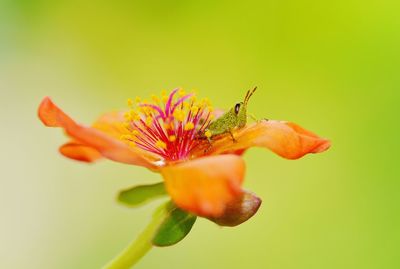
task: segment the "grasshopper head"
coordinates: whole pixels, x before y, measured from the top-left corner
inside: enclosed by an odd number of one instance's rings
[[[238,121],[238,127],[240,128],[245,126],[247,122],[247,105],[250,98],[254,93],[256,91],[257,87],[254,88],[254,89],[247,91],[246,95],[243,102],[237,103],[234,107],[234,112],[237,117]]]

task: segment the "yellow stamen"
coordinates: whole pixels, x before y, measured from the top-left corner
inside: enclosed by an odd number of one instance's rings
[[[215,109],[211,106],[208,106],[208,110],[209,112],[213,112],[214,110]]]
[[[186,94],[185,90],[181,88],[178,92],[178,94],[181,98],[182,97],[185,95],[186,95]]]
[[[140,116],[139,115],[136,111],[132,110],[130,111],[131,121],[132,119],[135,120],[140,120]]]
[[[204,98],[201,100],[201,104],[204,106],[207,106],[205,105],[210,106],[211,103],[210,102],[208,98]]]
[[[157,95],[153,95],[151,96],[152,100],[156,103],[159,103],[160,101],[159,97],[155,96]]]
[[[136,103],[140,103],[141,102],[141,98],[137,96],[136,98],[135,96],[135,101]]]
[[[198,112],[199,108],[198,106],[194,105],[191,107],[191,111],[194,115],[195,114]]]
[[[158,140],[155,145],[159,148],[166,149],[166,145],[163,141],[159,140]]]
[[[149,115],[150,115],[153,109],[154,108],[148,107],[140,107],[139,110],[140,112],[148,116]]]
[[[139,133],[139,131],[137,130],[132,130],[131,134],[134,136],[137,136]]]
[[[153,122],[153,118],[149,117],[147,117],[145,121],[146,124],[149,128],[151,126]]]
[[[124,134],[120,136],[120,140],[131,140],[136,139],[134,137],[128,134]]]
[[[176,136],[174,135],[170,135],[169,137],[169,141],[173,142],[176,141]]]
[[[205,133],[205,136],[208,138],[210,138],[212,135],[211,131],[209,130],[208,129]]]
[[[130,141],[129,144],[130,147],[135,147],[136,145],[136,143],[132,141]]]
[[[174,117],[179,121],[183,121],[185,117],[185,115],[184,111],[183,111],[180,109],[175,109],[174,113],[173,114]]]
[[[131,126],[130,122],[126,122],[122,123],[123,128],[127,128],[126,129],[130,130]]]
[[[133,106],[133,102],[132,99],[128,98],[127,101],[128,108],[129,106],[130,108]]]
[[[186,130],[186,131],[194,129],[194,125],[193,122],[189,122],[185,125],[184,130]]]
[[[132,119],[130,111],[124,113],[124,117],[127,121],[131,121]]]

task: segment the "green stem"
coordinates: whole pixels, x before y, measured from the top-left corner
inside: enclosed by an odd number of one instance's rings
[[[116,257],[106,265],[102,269],[129,269],[139,261],[152,247],[152,240],[156,232],[168,213],[168,203],[160,206],[154,213],[151,221],[142,233]]]

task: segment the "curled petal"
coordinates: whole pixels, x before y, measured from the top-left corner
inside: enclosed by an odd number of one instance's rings
[[[268,148],[282,157],[289,159],[297,159],[309,153],[319,153],[327,150],[330,146],[329,140],[320,137],[296,124],[289,122],[270,120],[264,120],[253,124],[234,132],[235,141],[234,143],[229,135],[213,141],[212,146],[208,151],[208,154],[214,155],[224,153],[236,153],[240,154],[250,147],[256,146]]]
[[[75,142],[68,142],[60,147],[59,149],[60,153],[69,158],[80,161],[87,162],[89,163],[94,162],[102,158],[102,155],[95,149],[85,145]]]
[[[258,197],[252,193],[244,190],[241,196],[238,197],[228,204],[223,214],[216,218],[208,218],[212,221],[221,226],[228,226],[233,227],[241,224],[251,218],[258,210],[262,202],[262,200]]]
[[[84,145],[97,151],[103,156],[111,160],[124,163],[143,166],[154,170],[158,168],[142,155],[140,151],[135,150],[104,132],[92,127],[88,127],[78,124],[53,103],[49,97],[45,97],[39,107],[38,114],[40,119],[46,126],[53,127],[60,127],[64,129],[69,136],[80,144]],[[69,157],[80,153],[72,153],[72,149],[71,146],[68,150],[62,149],[64,150],[63,154],[68,151],[65,155]],[[81,150],[81,148],[74,147],[76,149]]]
[[[235,155],[221,155],[201,158],[190,161],[167,166],[162,168],[161,171],[165,181],[167,191],[177,206],[185,210],[200,216],[211,217],[218,217],[222,215],[227,205],[237,197],[241,195],[242,191],[240,187],[244,178],[245,166],[243,159]]]

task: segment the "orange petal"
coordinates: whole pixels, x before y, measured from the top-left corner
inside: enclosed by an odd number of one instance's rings
[[[236,131],[234,132],[234,136],[237,141],[234,143],[229,135],[221,137],[220,139],[213,141],[213,143],[207,154],[236,153],[241,153],[248,148],[253,146],[264,147],[268,148],[282,157],[289,159],[297,159],[309,153],[319,153],[327,150],[330,146],[329,140],[319,137],[313,133],[304,129],[296,124],[288,122],[271,120],[264,120]]]
[[[74,142],[70,142],[63,145],[59,148],[60,153],[69,158],[76,160],[90,163],[102,158],[102,156],[97,150],[85,145],[78,143]]]
[[[200,216],[213,217],[217,217],[222,215],[227,205],[237,197],[241,195],[241,185],[244,177],[245,167],[244,161],[241,157],[234,155],[219,155],[200,158],[190,161],[164,167],[160,170],[164,178],[167,190],[176,205],[188,211]]]
[[[117,139],[119,139],[123,134],[127,134],[130,132],[122,125],[125,121],[124,116],[124,111],[112,111],[114,112],[109,112],[102,115],[92,124],[92,127],[105,133]]]
[[[105,133],[92,127],[88,127],[78,124],[53,103],[49,97],[45,97],[39,107],[38,114],[40,119],[46,126],[53,127],[60,127],[64,129],[68,135],[79,143],[93,149],[98,151],[103,156],[111,160],[124,163],[138,165],[146,167],[150,169],[157,169],[157,167],[141,155],[141,152],[131,148],[127,145]],[[68,157],[75,155],[78,156],[80,152],[72,153],[72,148],[69,148]],[[82,150],[75,147],[75,149]]]

